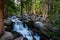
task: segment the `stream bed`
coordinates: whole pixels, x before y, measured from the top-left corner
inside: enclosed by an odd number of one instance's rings
[[[26,23],[24,28],[22,21],[18,20],[20,19],[15,16],[13,16],[9,18],[14,24],[13,25],[13,31],[15,31],[23,35],[23,37],[27,38],[29,40],[40,40],[40,36],[38,34],[37,32],[34,36],[33,34],[34,34],[30,29],[30,27],[29,29]]]

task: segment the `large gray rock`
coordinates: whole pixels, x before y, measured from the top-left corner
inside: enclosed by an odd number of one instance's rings
[[[39,29],[44,27],[44,24],[42,22],[38,22],[38,21],[34,23],[34,26],[38,28],[39,28]]]
[[[13,40],[14,38],[12,34],[13,33],[8,32],[4,32],[6,33],[0,38],[0,40]]]
[[[47,27],[45,27],[45,24],[41,22],[35,22],[35,27],[38,28],[41,32],[43,34],[48,37],[47,30],[48,32]]]

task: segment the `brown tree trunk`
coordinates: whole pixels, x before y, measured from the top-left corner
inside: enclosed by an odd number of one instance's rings
[[[23,10],[24,6],[23,0],[21,0],[21,17],[23,17],[23,12],[24,14]]]
[[[2,4],[2,0],[0,0],[0,36],[4,33],[4,29],[3,20],[3,11]]]

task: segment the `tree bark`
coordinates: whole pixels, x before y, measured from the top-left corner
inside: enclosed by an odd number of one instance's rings
[[[0,37],[3,33],[4,35],[4,30],[3,19],[3,7],[2,2],[3,4],[2,0],[0,0]]]
[[[24,5],[23,0],[21,0],[21,17],[23,17],[23,9]]]

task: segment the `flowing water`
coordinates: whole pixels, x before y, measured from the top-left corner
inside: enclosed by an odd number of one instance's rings
[[[23,25],[22,21],[21,21],[15,16],[11,16],[13,17],[9,18],[13,23],[14,21],[13,27],[13,31],[15,31],[23,35],[23,37],[27,38],[29,40],[33,40],[33,37],[37,40],[40,40],[40,36],[39,36],[37,32],[37,34],[33,36],[33,33],[28,27],[25,23],[25,28]]]

